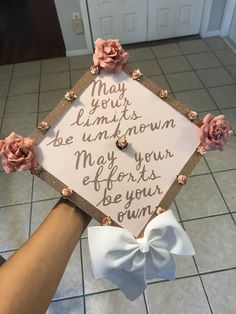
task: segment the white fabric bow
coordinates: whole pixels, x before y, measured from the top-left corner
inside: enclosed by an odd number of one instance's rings
[[[175,280],[175,260],[171,253],[181,255],[194,255],[195,253],[191,242],[187,235],[178,222],[170,209],[155,218],[146,226],[143,238],[137,239],[127,230],[116,227],[104,226],[88,227],[88,235],[89,247],[93,272],[95,278],[106,278],[118,286],[128,299],[134,300],[143,292],[147,285],[146,281],[155,278],[159,278],[171,280]]]

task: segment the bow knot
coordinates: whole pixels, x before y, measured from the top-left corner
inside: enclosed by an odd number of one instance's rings
[[[137,239],[137,241],[140,245],[140,248],[139,248],[142,253],[146,253],[148,252],[150,248],[150,244],[149,243],[145,237]]]
[[[88,227],[88,235],[89,247],[93,272],[95,278],[105,278],[116,284],[129,300],[134,300],[143,292],[147,285],[147,280],[157,278],[175,280],[175,261],[172,254],[185,255],[195,255],[194,250],[188,236],[179,224],[171,210],[168,210],[155,218],[146,226],[143,238],[137,239],[127,230],[120,228],[108,226],[96,227]],[[150,245],[153,250],[150,252]]]

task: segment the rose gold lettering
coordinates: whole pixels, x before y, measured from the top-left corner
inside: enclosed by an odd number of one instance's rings
[[[69,136],[68,138],[64,139],[63,138],[59,136],[60,130],[58,130],[56,134],[56,136],[51,142],[47,143],[47,146],[51,145],[52,143],[54,147],[64,146],[69,145],[73,143],[73,136]]]
[[[123,212],[119,212],[117,217],[120,224],[121,223],[122,223],[125,217],[126,218],[129,220],[134,219],[139,219],[142,215],[143,217],[147,215],[150,216],[153,214],[153,210],[152,210],[150,205],[147,205],[147,206],[140,209],[139,207],[137,210],[127,210]]]
[[[165,152],[160,152],[162,151],[156,152],[152,151],[148,153],[145,153],[143,157],[143,155],[141,152],[137,153],[136,152],[134,157],[136,162],[137,162],[136,166],[136,170],[139,170],[141,167],[143,162],[149,163],[152,159],[155,161],[157,161],[165,159],[171,158],[175,155],[172,153],[167,149],[166,148]]]
[[[106,83],[101,81],[100,79],[96,81],[95,80],[91,83],[93,84],[92,89],[91,96],[94,97],[95,95],[99,96],[102,94],[106,95],[116,93],[120,93],[119,95],[119,99],[122,99],[124,96],[124,94],[127,89],[124,82],[123,83],[113,84],[109,87],[107,87]]]
[[[139,188],[135,190],[127,191],[126,196],[127,203],[125,205],[125,209],[128,209],[131,205],[132,203],[135,199],[140,200],[143,196],[144,198],[149,197],[151,197],[156,194],[162,194],[163,192],[160,188],[157,184],[154,190],[151,188],[147,188],[139,189]]]
[[[101,155],[96,159],[93,158],[91,153],[89,153],[85,150],[81,150],[83,151],[76,151],[74,155],[78,157],[76,159],[76,164],[75,168],[76,170],[79,169],[80,164],[82,163],[82,167],[85,168],[89,166],[91,167],[95,165],[94,164],[98,165],[98,166],[107,164],[108,169],[112,169],[117,158],[115,155],[115,152],[113,151],[107,153],[107,156]]]
[[[120,194],[115,195],[115,196],[113,199],[112,196],[108,194],[106,187],[104,190],[104,194],[102,200],[98,203],[95,205],[98,206],[101,204],[104,206],[109,206],[111,204],[115,204],[120,203],[122,199],[122,195]]]

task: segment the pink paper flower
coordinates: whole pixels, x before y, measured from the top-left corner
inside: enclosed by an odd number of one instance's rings
[[[123,64],[127,63],[128,58],[128,54],[122,47],[119,40],[105,40],[100,38],[96,40],[95,45],[95,51],[93,55],[93,59],[94,65],[104,69],[105,71],[110,72],[119,72],[122,70]]]
[[[206,151],[219,150],[223,151],[225,145],[229,138],[229,137],[233,135],[233,132],[230,126],[228,121],[226,121],[224,115],[221,115],[214,117],[210,114],[208,114],[203,118],[203,122],[202,125],[200,129],[200,139]]]
[[[0,156],[2,159],[2,164],[4,169],[6,173],[9,173],[17,171],[24,171],[29,170],[37,166],[36,153],[35,145],[33,140],[29,138],[24,138],[14,132],[12,132],[9,136],[4,139],[6,140],[0,140]]]

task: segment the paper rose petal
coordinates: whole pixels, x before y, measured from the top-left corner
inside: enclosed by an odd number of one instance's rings
[[[0,141],[0,156],[2,159],[2,164],[4,169],[6,173],[9,173],[17,171],[24,171],[29,170],[37,166],[37,164],[35,144],[33,140],[29,138],[24,138],[14,132],[13,131],[10,135],[3,140]]]
[[[127,63],[128,59],[128,54],[122,47],[119,40],[115,39],[113,39],[105,40],[100,38],[95,41],[95,51],[93,55],[93,58],[94,66],[97,67],[103,68],[105,71],[110,72],[120,72],[122,69],[124,64]]]
[[[224,115],[214,116],[210,114],[207,114],[203,119],[203,121],[200,130],[200,139],[203,146],[206,151],[219,150],[223,151],[224,147],[228,140],[233,134],[232,128],[230,127],[229,122],[225,119]]]

